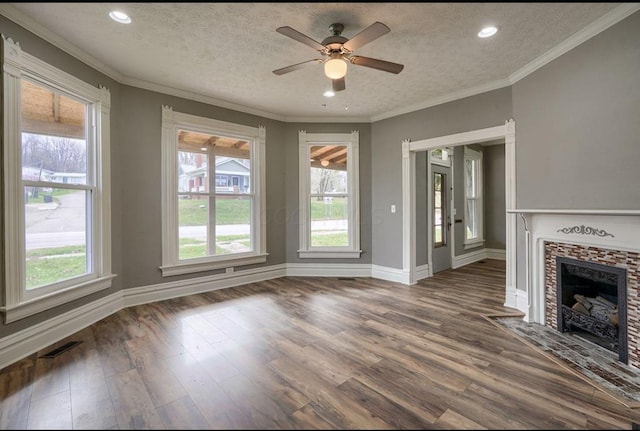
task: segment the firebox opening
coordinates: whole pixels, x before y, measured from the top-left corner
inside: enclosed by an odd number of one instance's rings
[[[581,337],[617,354],[620,361],[627,364],[626,293],[626,269],[597,263],[557,257],[558,307],[558,329],[562,332],[567,332]]]

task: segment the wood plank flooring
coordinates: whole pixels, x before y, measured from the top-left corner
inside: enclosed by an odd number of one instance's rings
[[[632,429],[640,420],[640,411],[624,406],[482,317],[516,312],[504,306],[505,262],[488,260],[440,273],[411,286],[368,278],[344,278],[288,277],[125,309],[0,371],[0,429],[536,429]],[[83,343],[52,359],[37,357],[72,340]]]

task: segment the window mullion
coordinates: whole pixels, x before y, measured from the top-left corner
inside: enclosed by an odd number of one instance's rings
[[[216,159],[215,153],[207,156],[208,185],[209,199],[208,211],[207,250],[208,255],[216,255],[216,231],[217,227],[216,222],[216,183],[215,179],[216,171],[215,165]]]

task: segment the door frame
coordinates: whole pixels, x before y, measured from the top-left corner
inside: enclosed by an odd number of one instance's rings
[[[402,190],[403,218],[402,222],[403,250],[403,284],[411,285],[416,283],[416,242],[415,238],[416,230],[416,152],[425,151],[442,147],[451,147],[491,141],[501,139],[505,139],[505,181],[506,227],[506,269],[505,306],[518,308],[516,286],[516,231],[517,225],[516,214],[509,211],[516,209],[516,186],[515,121],[509,118],[504,125],[449,135],[412,142],[407,139],[402,142]],[[428,278],[433,276],[432,257],[432,235],[427,235]],[[427,164],[430,171],[430,153],[427,151]],[[428,213],[428,226],[432,224]],[[519,304],[526,308],[527,304]]]

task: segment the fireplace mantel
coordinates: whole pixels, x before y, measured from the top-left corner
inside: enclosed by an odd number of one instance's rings
[[[518,288],[525,291],[527,304],[518,304],[517,308],[524,312],[526,321],[545,324],[545,289],[544,246],[545,242],[555,242],[620,251],[640,252],[640,210],[564,209],[514,209],[506,212],[519,215],[523,222],[525,251],[524,259],[518,258],[520,264],[524,263],[524,289]]]
[[[597,209],[556,209],[516,209],[512,210],[507,210],[507,213],[524,214],[567,214],[582,215],[586,214],[593,215],[620,215],[618,216],[631,215],[640,216],[640,210],[624,209]]]

